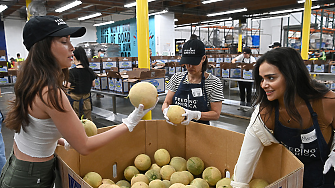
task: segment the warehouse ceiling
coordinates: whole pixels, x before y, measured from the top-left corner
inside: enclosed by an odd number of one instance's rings
[[[295,8],[303,8],[304,4],[300,4],[295,0],[225,0],[218,2],[206,4],[203,4],[201,0],[157,0],[149,3],[149,13],[165,10],[167,10],[174,13],[176,20],[175,25],[196,23],[213,20],[217,20],[231,17],[234,19],[239,19],[247,17],[253,17],[260,14],[266,14],[271,11],[285,10]],[[82,22],[95,22],[105,20],[110,21],[113,17],[128,16],[135,17],[136,11],[136,7],[126,8],[123,6],[128,3],[134,2],[134,0],[81,0],[82,4],[66,11],[58,13],[54,10],[75,0],[33,0],[34,4],[38,5],[36,9],[39,10],[40,7],[45,10],[47,15],[55,15],[60,17],[67,21],[76,21],[80,17],[99,12],[103,15]],[[0,4],[4,4],[9,7],[1,13],[2,19],[11,18],[26,19],[26,0],[0,0]],[[208,17],[207,14],[238,9],[247,7],[247,11],[242,13],[236,13],[220,16]],[[319,0],[317,1],[313,1],[313,5],[321,5],[321,7],[333,8],[335,0]]]

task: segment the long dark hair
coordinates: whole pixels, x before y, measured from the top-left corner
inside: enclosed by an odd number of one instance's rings
[[[300,97],[305,100],[315,99],[319,99],[323,97],[330,90],[323,84],[318,82],[311,78],[304,62],[299,53],[295,49],[286,47],[280,47],[275,49],[274,49],[267,52],[257,60],[253,73],[254,81],[254,86],[256,90],[255,99],[256,97],[255,104],[261,104],[261,109],[265,108],[269,109],[268,113],[271,113],[278,101],[269,101],[264,90],[260,86],[262,79],[259,73],[259,68],[262,63],[266,62],[277,67],[282,74],[285,78],[286,84],[286,89],[284,95],[284,99],[285,107],[288,113],[291,118],[297,120],[302,126],[302,119],[294,103],[296,95]]]
[[[51,52],[51,44],[54,38],[52,37],[46,37],[46,38],[36,43],[32,46],[26,59],[20,67],[14,89],[16,98],[12,101],[10,101],[9,107],[10,109],[5,120],[5,125],[10,129],[15,130],[15,132],[19,133],[21,128],[25,131],[25,127],[29,125],[28,109],[31,108],[35,97],[39,97],[46,106],[50,107],[62,112],[65,112],[61,97],[61,90],[65,91],[62,82],[68,79],[68,69],[62,69]],[[43,93],[42,92],[44,87],[48,87],[47,97],[47,101],[43,100]]]
[[[208,58],[206,54],[206,58],[202,65],[202,72],[205,72],[207,70],[208,66]]]
[[[76,58],[82,65],[85,69],[89,70],[90,73],[95,76],[96,75],[93,70],[89,67],[89,61],[87,57],[86,53],[83,47],[79,46],[80,47],[76,47],[74,51],[73,50],[74,55]]]

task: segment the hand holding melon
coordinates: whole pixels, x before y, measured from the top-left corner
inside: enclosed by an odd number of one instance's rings
[[[169,124],[180,124],[185,118],[181,115],[185,113],[185,111],[183,107],[176,105],[169,105],[169,107],[164,109],[163,112],[164,116],[166,120]]]
[[[121,120],[128,128],[130,133],[143,117],[144,115],[153,109],[154,109],[158,101],[157,93],[157,89],[151,83],[147,82],[140,82],[131,87],[128,97],[133,106],[135,106],[135,110],[126,118]]]

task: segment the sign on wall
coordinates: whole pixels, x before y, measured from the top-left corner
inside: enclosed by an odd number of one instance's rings
[[[97,27],[97,43],[112,43],[120,45],[121,53],[121,57],[138,57],[137,38],[137,33],[136,18],[126,20],[117,22],[109,25]],[[149,20],[149,45],[152,51],[153,56],[155,53],[155,34],[154,15]]]

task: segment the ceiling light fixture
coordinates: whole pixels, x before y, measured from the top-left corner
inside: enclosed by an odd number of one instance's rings
[[[205,0],[207,1],[202,1],[203,4],[207,4],[216,2],[225,1],[223,0]]]
[[[168,12],[168,10],[163,10],[163,11],[152,13],[147,15],[149,16],[156,15],[163,14]]]
[[[114,23],[114,21],[106,21],[108,22],[97,23],[99,24],[95,24],[92,26],[97,26],[95,27],[100,26]]]
[[[83,3],[79,0],[77,0],[64,6],[55,10],[55,12],[62,12],[66,10],[70,9]]]
[[[132,2],[132,3],[125,4],[124,7],[129,8],[135,6],[136,6],[136,2]],[[154,1],[156,0],[148,0],[148,3]]]
[[[229,18],[216,20],[212,20],[201,22],[202,24],[206,23],[215,22],[220,22],[227,21],[231,21],[232,19],[230,16]]]
[[[284,15],[286,16],[277,16],[262,18],[257,18],[251,20],[253,21],[268,20],[270,19],[285,18],[289,17],[289,15]]]
[[[96,13],[91,15],[85,16],[78,18],[78,20],[85,20],[100,16],[103,14],[99,13]]]
[[[243,9],[238,9],[234,10],[221,12],[215,13],[207,14],[208,17],[217,16],[219,15],[230,14],[234,13],[247,11],[247,8],[241,8]]]
[[[0,13],[6,9],[8,8],[7,5],[0,5]]]
[[[299,0],[296,2],[300,4],[305,3],[305,0]],[[314,1],[318,1],[316,0],[311,0]]]
[[[303,8],[296,8],[298,9],[284,10],[277,11],[271,12],[268,13],[270,14],[279,14],[288,13],[302,11],[305,9]],[[311,9],[317,9],[321,7],[318,5],[316,6],[311,7]]]

